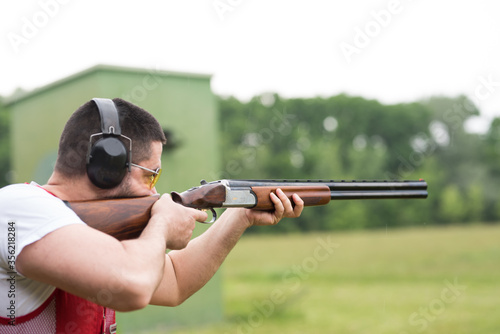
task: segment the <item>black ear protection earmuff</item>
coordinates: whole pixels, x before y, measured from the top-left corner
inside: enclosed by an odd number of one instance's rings
[[[121,130],[118,112],[113,101],[109,99],[95,98],[93,100],[97,106],[100,116],[102,132],[90,135],[86,167],[88,176],[92,183],[98,187],[104,189],[109,189],[115,187],[121,183],[126,174],[131,168],[131,159],[132,143],[131,139],[121,134]],[[127,148],[122,141],[118,139],[120,137],[128,141],[129,147]],[[96,137],[100,138],[93,142]]]

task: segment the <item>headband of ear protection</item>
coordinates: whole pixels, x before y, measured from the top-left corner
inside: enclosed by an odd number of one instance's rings
[[[101,127],[101,133],[97,133],[90,136],[86,167],[88,176],[92,183],[98,187],[104,189],[109,189],[115,187],[121,183],[126,174],[128,168],[129,172],[131,168],[131,159],[132,143],[131,139],[121,134],[121,130],[118,112],[113,101],[109,99],[95,98],[93,100],[97,106],[100,115]],[[118,139],[120,136],[130,142],[128,150],[122,141]],[[96,137],[101,137],[93,143]]]

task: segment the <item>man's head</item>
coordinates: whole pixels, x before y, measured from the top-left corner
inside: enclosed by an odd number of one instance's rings
[[[87,154],[91,135],[102,132],[101,127],[101,120],[98,107],[94,101],[89,101],[76,110],[67,122],[60,139],[58,156],[55,168],[56,172],[67,178],[84,176],[87,172]],[[121,99],[113,99],[114,104],[118,112],[120,125],[122,134],[132,140],[132,163],[139,164],[143,161],[148,160],[152,153],[152,143],[156,142],[165,144],[166,140],[161,126],[153,116],[141,108]],[[116,137],[123,142],[124,146],[128,149],[130,142],[124,138]]]

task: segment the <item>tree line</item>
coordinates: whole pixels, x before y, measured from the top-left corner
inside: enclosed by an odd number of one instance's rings
[[[326,98],[285,99],[276,94],[264,94],[244,103],[232,97],[220,98],[220,130],[223,166],[218,178],[320,179],[411,180],[424,179],[428,184],[429,198],[424,200],[377,200],[337,201],[326,206],[306,209],[300,219],[291,220],[272,229],[255,229],[259,231],[297,231],[391,227],[413,225],[495,222],[500,220],[500,205],[497,199],[497,190],[500,185],[500,119],[494,119],[487,134],[475,134],[464,131],[464,124],[470,117],[479,115],[480,111],[467,97],[433,97],[416,102],[385,105],[377,101],[343,94]]]

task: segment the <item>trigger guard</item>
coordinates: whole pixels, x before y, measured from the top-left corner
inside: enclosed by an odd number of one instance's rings
[[[210,209],[203,209],[203,211],[207,211],[210,210],[212,214],[212,219],[209,221],[205,221],[200,223],[207,224],[211,224],[216,221],[217,217],[217,213],[216,212],[213,208],[208,208]]]

